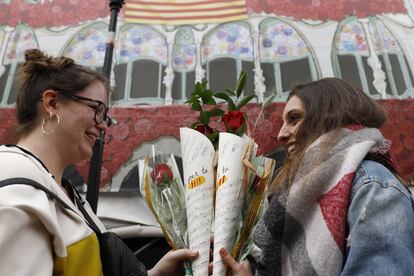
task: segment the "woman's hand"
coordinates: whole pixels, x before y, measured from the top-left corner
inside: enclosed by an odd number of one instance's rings
[[[198,252],[193,250],[185,249],[179,249],[177,250],[172,250],[167,253],[163,257],[152,269],[148,271],[148,276],[160,276],[167,275],[176,276],[174,275],[180,276],[184,275],[184,269],[181,261],[188,260],[192,260],[198,257]]]
[[[221,257],[223,262],[228,268],[232,270],[233,274],[237,276],[253,276],[250,266],[249,262],[247,260],[240,263],[239,263],[232,258],[223,247],[219,251],[219,253]]]

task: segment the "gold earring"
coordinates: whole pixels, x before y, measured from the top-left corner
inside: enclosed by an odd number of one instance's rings
[[[43,118],[42,127],[41,126],[43,135],[47,135],[53,133],[56,129],[60,123],[60,118],[58,114],[54,114],[50,113],[48,119],[47,117]],[[48,131],[45,130],[45,126],[50,119],[51,121],[54,116],[56,116],[56,121],[57,119],[56,125],[55,127]]]

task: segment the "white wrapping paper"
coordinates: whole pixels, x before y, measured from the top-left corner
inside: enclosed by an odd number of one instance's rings
[[[244,197],[244,189],[240,189],[243,182],[243,171],[244,169],[243,160],[250,140],[245,137],[242,138],[233,134],[227,133],[220,133],[219,140],[218,160],[216,182],[215,222],[214,227],[214,246],[213,261],[214,265],[213,272],[213,276],[220,276],[225,275],[227,267],[223,263],[219,254],[219,249],[223,247],[229,252],[231,252],[235,241],[237,230],[239,226],[241,218],[241,209],[243,205]]]
[[[186,203],[188,232],[190,249],[199,251],[199,257],[192,261],[193,276],[208,276],[208,269],[210,245],[210,239],[213,213],[214,189],[214,172],[213,163],[215,152],[213,145],[207,137],[199,132],[189,128],[180,128],[180,135],[182,154],[184,181],[186,196]]]

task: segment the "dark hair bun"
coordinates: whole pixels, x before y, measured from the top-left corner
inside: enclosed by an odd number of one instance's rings
[[[57,57],[53,59],[54,65],[56,69],[56,70],[60,71],[64,69],[69,66],[73,65],[74,64],[74,60],[70,58],[62,56],[61,57]]]
[[[40,50],[36,49],[30,49],[25,51],[25,60],[28,61],[39,61],[43,60],[46,61],[47,59],[47,58]]]
[[[70,58],[64,57],[56,57],[56,58],[48,56],[41,51],[37,49],[30,49],[25,51],[25,58],[26,62],[24,64],[23,69],[25,74],[32,75],[43,73],[59,72],[71,65],[74,64],[74,60]]]

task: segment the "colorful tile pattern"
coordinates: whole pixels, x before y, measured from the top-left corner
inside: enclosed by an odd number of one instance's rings
[[[202,62],[204,63],[209,60],[215,57],[220,56],[232,56],[239,59],[253,61],[253,44],[251,36],[250,31],[245,25],[237,23],[230,23],[221,26],[214,30],[211,34],[207,36],[203,42],[202,49]]]
[[[179,46],[174,47],[173,56],[173,67],[175,71],[180,72],[185,72],[192,71],[195,69],[196,53],[196,44],[191,44],[193,45]]]
[[[376,51],[384,50],[389,51],[401,51],[401,50],[398,44],[395,39],[390,32],[382,22],[377,19],[373,19],[375,20],[370,24],[370,30],[373,37],[374,45]]]
[[[12,32],[9,39],[3,64],[10,64],[16,62],[24,62],[24,53],[26,49],[38,48],[38,44],[34,33],[32,29],[25,27],[21,27]]]
[[[363,28],[361,24],[356,21],[351,21],[353,22],[348,22],[342,25],[339,32],[335,37],[334,46],[339,52],[344,53],[349,53],[354,54],[358,53],[361,55],[368,55],[369,53],[367,44]]]
[[[196,56],[196,46],[194,42],[194,36],[192,31],[189,27],[185,27],[180,29],[177,33],[173,50],[173,67],[175,71],[180,72],[186,72],[195,70]]]
[[[261,27],[261,34],[259,48],[260,55],[261,61],[266,62],[274,62],[284,60],[291,58],[302,57],[309,55],[309,51],[305,42],[296,30],[291,26],[285,23],[278,20],[271,21]]]
[[[142,25],[135,25],[137,26],[130,27],[130,26],[120,31],[120,34],[118,39],[117,48],[118,50],[115,55],[116,63],[126,63],[143,57],[155,59],[160,61],[164,64],[168,63],[167,62],[167,44],[166,39],[157,32],[148,26]]]
[[[104,59],[106,46],[106,32],[107,26],[104,24],[98,24],[100,25],[92,26],[88,27],[82,30],[76,35],[72,39],[69,44],[63,52],[63,55],[67,56],[72,58],[82,65],[96,67],[103,66]]]

